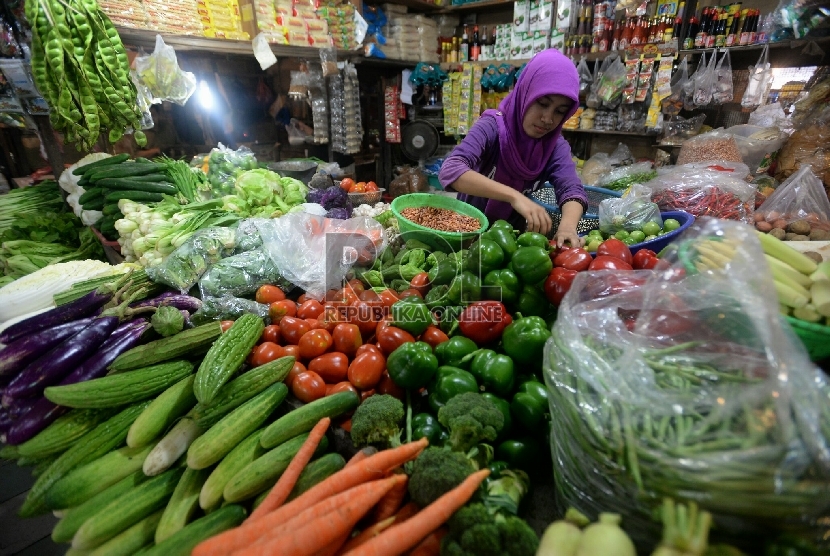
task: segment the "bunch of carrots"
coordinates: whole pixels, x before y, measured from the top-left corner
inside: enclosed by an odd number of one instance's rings
[[[421,510],[412,503],[403,505],[407,490],[407,476],[401,470],[404,464],[415,459],[429,444],[425,439],[369,455],[360,451],[340,470],[289,503],[285,503],[303,469],[309,462],[330,424],[330,419],[324,417],[314,428],[306,441],[266,498],[240,527],[226,531],[199,544],[192,552],[192,556],[280,554],[284,556],[394,556],[406,553],[422,556],[439,554],[443,526],[455,512],[469,501],[490,471],[485,469],[472,474],[460,485]],[[358,534],[353,536],[354,527],[361,521],[370,523]]]

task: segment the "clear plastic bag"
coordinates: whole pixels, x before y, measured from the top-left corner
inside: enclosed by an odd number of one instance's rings
[[[694,72],[683,85],[683,106],[685,110],[690,111],[694,110],[698,107],[695,102],[695,95],[698,78],[705,72],[706,64],[706,53],[703,51],[699,60],[697,68]]]
[[[661,101],[663,114],[670,116],[677,116],[683,108],[684,85],[689,81],[688,70],[688,62],[686,57],[684,57],[674,75],[671,82],[671,94]]]
[[[285,280],[264,247],[261,247],[225,258],[212,265],[199,281],[199,286],[202,298],[211,297],[219,297],[223,295],[246,296],[253,294],[260,286],[269,284],[278,286],[285,291],[292,289],[291,284]]]
[[[695,162],[721,160],[726,161],[743,162],[742,156],[735,140],[734,136],[722,130],[716,130],[698,135],[685,141],[680,150],[677,160],[678,165]]]
[[[602,176],[611,171],[612,167],[607,153],[597,153],[586,160],[581,171],[582,181],[584,185],[594,186]]]
[[[715,69],[717,54],[715,50],[711,55],[709,61],[701,73],[701,66],[695,74],[695,85],[694,102],[696,107],[701,108],[705,107],[712,101],[713,95],[713,91],[716,81],[716,73]],[[700,55],[705,57],[705,51]]]
[[[604,173],[596,182],[596,186],[604,188],[619,191],[623,191],[635,184],[639,184],[644,183],[654,178],[657,174],[652,168],[651,162],[643,162],[616,168],[607,173]]]
[[[235,243],[235,255],[258,248],[262,246],[262,239],[258,229],[258,224],[267,219],[257,218],[248,218],[239,223],[236,230]]]
[[[361,217],[344,220],[336,220],[305,213],[290,213],[277,219],[259,222],[258,228],[263,240],[263,247],[269,255],[285,280],[302,288],[311,298],[322,299],[328,289],[338,289],[353,264],[370,265],[387,244],[382,225],[372,218]]]
[[[749,81],[741,101],[742,107],[753,109],[766,104],[767,91],[772,81],[772,70],[768,57],[769,47],[766,43],[756,65],[749,67]]]
[[[261,304],[255,301],[226,295],[221,297],[204,298],[202,305],[198,311],[191,316],[191,323],[196,326],[217,320],[234,320],[247,313],[255,314],[269,323],[269,305],[265,304]]]
[[[651,201],[651,188],[635,183],[624,197],[604,199],[599,203],[598,216],[601,231],[612,235],[623,230],[627,231],[640,230],[647,222],[656,222],[662,230],[663,222],[659,207]]]
[[[665,497],[696,501],[701,509],[713,513],[721,542],[759,541],[784,528],[819,537],[815,520],[830,510],[830,451],[827,377],[809,361],[805,348],[779,314],[776,291],[755,231],[745,225],[708,218],[698,221],[670,247],[661,271],[604,271],[579,273],[562,303],[545,350],[544,367],[551,414],[551,450],[559,511],[572,507],[592,518],[600,512],[616,512],[642,553],[652,550],[661,526],[653,517]],[[721,263],[713,264],[707,254],[717,248]],[[748,554],[762,553],[758,546]]]
[[[161,283],[179,290],[183,293],[188,292],[199,280],[209,267],[232,253],[235,246],[236,232],[233,228],[217,227],[212,227],[197,231],[160,264],[146,269],[147,274],[154,282]]]
[[[753,218],[756,187],[743,179],[744,174],[739,177],[733,168],[724,168],[714,163],[700,163],[673,167],[644,185],[652,189],[652,201],[658,204],[661,211],[686,211],[698,218],[708,216],[751,223]],[[742,171],[746,169],[746,165],[742,165]],[[721,171],[716,168],[726,169]]]
[[[234,188],[237,176],[245,171],[257,168],[257,160],[252,151],[244,146],[234,151],[219,143],[217,148],[212,149],[208,157],[208,164],[207,177],[214,197],[220,197],[226,195],[231,195],[235,193]]]
[[[825,191],[821,180],[813,173],[811,165],[802,165],[800,169],[789,177],[785,182],[779,185],[757,210],[756,221],[764,220],[773,227],[785,229],[794,233],[807,236],[811,239],[830,239],[830,234],[817,232],[816,237],[811,236],[813,231],[830,232],[830,202]],[[797,221],[803,221],[790,228],[785,227]]]
[[[675,116],[664,122],[665,131],[662,143],[671,145],[682,144],[688,139],[697,135],[706,118],[706,114],[700,114],[689,119],[685,119],[679,116]]]
[[[723,51],[723,55],[717,63],[715,70],[715,76],[712,102],[716,104],[723,104],[732,102],[733,98],[733,81],[730,52],[726,47]]]
[[[582,56],[577,67],[580,83],[579,87],[580,95],[586,94],[590,89],[594,78],[586,62],[586,57]]]
[[[164,101],[173,102],[183,106],[196,90],[197,82],[195,74],[181,70],[179,66],[174,48],[166,44],[160,35],[156,35],[155,49],[152,54],[137,57],[134,62],[134,69],[131,74],[138,88],[144,88],[151,96],[153,105]]]

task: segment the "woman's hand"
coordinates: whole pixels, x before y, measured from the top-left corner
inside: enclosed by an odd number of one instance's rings
[[[584,238],[580,237],[577,232],[575,227],[573,228],[566,228],[560,224],[554,237],[557,247],[560,247],[568,243],[572,247],[584,247]]]
[[[523,195],[519,194],[511,203],[512,208],[524,217],[527,223],[527,231],[532,232],[536,232],[545,235],[549,233],[552,227],[552,222],[550,217],[545,208]]]
[[[557,247],[560,247],[567,243],[572,247],[582,247],[584,244],[584,239],[579,237],[577,230],[577,225],[582,215],[582,204],[575,201],[567,201],[560,206],[562,213],[560,222],[554,237]]]

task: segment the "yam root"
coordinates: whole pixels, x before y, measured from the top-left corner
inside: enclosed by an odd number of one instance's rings
[[[786,239],[787,234],[784,229],[780,228],[774,228],[768,233],[771,235],[782,241]]]
[[[787,231],[795,234],[808,236],[811,231],[810,223],[805,220],[795,220],[787,226]]]

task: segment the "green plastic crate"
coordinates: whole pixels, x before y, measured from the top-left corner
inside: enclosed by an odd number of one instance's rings
[[[391,209],[398,221],[400,231],[406,240],[416,239],[425,243],[437,250],[448,252],[462,249],[471,243],[490,226],[486,216],[478,209],[462,201],[443,195],[423,193],[412,193],[395,198],[392,202]],[[408,208],[417,208],[426,206],[446,209],[478,219],[482,226],[475,232],[467,232],[461,233],[440,231],[425,227],[412,222],[401,215],[401,211]]]

